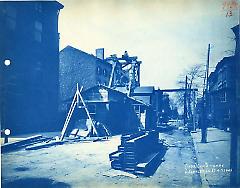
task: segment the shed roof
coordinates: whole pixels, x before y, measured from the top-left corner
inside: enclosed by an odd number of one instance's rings
[[[100,89],[101,88],[105,89],[110,92],[115,92],[123,96],[123,97],[127,97],[126,98],[139,104],[146,105],[144,106],[149,106],[149,104],[144,103],[144,102],[134,98],[135,97],[130,97],[126,95],[127,94],[120,91],[113,89],[103,85],[98,85],[93,87],[92,87],[84,91],[83,93],[86,93],[91,90],[98,88]]]
[[[145,103],[145,102],[134,97],[132,97],[126,96],[128,95],[124,93],[114,89],[108,87],[103,85],[97,85],[95,86],[94,86],[82,92],[83,94],[83,95],[90,91],[91,90],[95,90],[93,89],[99,88],[99,89],[101,88],[106,89],[106,90],[111,92],[115,92],[121,95],[123,96],[121,97],[125,97],[130,100],[136,103],[137,104],[143,105],[149,107],[152,105],[149,103]],[[96,102],[95,100],[86,100],[85,102],[89,103]],[[69,98],[65,100],[64,101],[64,102],[68,102],[72,101],[72,97],[70,98]],[[110,102],[108,101],[101,101],[104,102]]]

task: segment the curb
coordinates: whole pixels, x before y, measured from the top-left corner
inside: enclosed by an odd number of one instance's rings
[[[206,178],[206,174],[203,172],[198,173],[200,174],[201,179],[202,183],[202,187],[207,188],[209,188],[209,184]],[[197,151],[198,153],[198,148],[196,142],[196,141],[193,136],[193,134],[197,134],[195,133],[191,133],[191,136],[193,141],[196,157],[197,162],[199,165],[198,160],[198,156]]]

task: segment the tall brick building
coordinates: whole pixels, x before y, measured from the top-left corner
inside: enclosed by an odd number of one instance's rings
[[[59,82],[58,83],[59,63],[59,44],[58,21],[59,12],[64,6],[56,1],[35,1],[13,2],[9,1],[7,2],[0,2],[0,64],[0,88],[1,128],[10,128],[13,134],[20,133],[55,130],[58,128],[56,122],[57,119]],[[5,60],[10,60],[11,64],[8,66],[3,65]]]

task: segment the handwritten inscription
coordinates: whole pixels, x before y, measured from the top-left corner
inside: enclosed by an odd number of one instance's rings
[[[189,174],[202,173],[221,173],[219,172],[230,173],[232,170],[233,169],[225,168],[223,164],[210,164],[206,163],[202,165],[195,164],[191,165],[185,165],[185,174]]]
[[[233,10],[237,10],[239,6],[238,2],[236,1],[238,0],[226,0],[223,2],[223,6],[222,8],[225,12],[226,10],[226,15],[224,16],[229,17],[233,16]]]

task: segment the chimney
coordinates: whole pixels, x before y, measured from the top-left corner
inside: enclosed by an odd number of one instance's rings
[[[96,57],[102,60],[104,60],[104,48],[100,48],[96,49]]]

